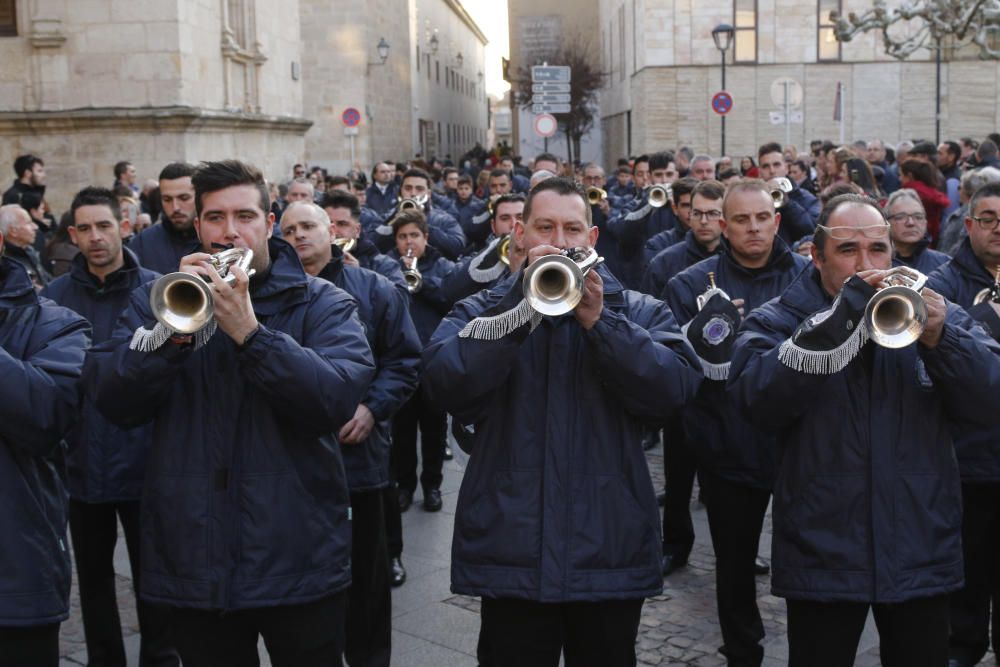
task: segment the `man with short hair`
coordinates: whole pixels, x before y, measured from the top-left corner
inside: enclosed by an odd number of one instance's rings
[[[21,195],[28,191],[38,192],[44,198],[46,178],[44,163],[41,158],[30,154],[18,156],[14,163],[15,178],[13,184],[4,194],[2,200],[3,205],[20,202]]]
[[[941,214],[944,218],[960,206],[959,195],[962,172],[960,167],[961,153],[961,148],[957,142],[951,141],[946,141],[938,146],[937,165],[945,181],[946,191],[952,204]]]
[[[496,168],[490,171],[487,185],[488,199],[482,202],[476,210],[468,206],[463,209],[459,219],[462,230],[468,242],[467,253],[474,253],[480,251],[485,245],[490,232],[489,224],[493,216],[493,207],[498,198],[513,191],[511,172],[501,168]]]
[[[51,277],[43,266],[38,253],[34,248],[34,244],[38,231],[38,227],[29,214],[19,203],[0,206],[0,232],[6,240],[6,256],[11,260],[18,262],[27,273],[36,290],[40,290],[51,281]]]
[[[462,174],[458,178],[456,193],[455,204],[456,208],[461,216],[465,209],[470,208],[477,211],[482,204],[482,200],[474,196],[473,181],[471,177],[466,174]]]
[[[696,155],[692,160],[690,165],[689,176],[702,181],[715,178],[715,172],[714,163],[711,157],[707,155]]]
[[[623,202],[628,197],[634,196],[635,188],[632,179],[632,170],[627,164],[617,168],[615,175],[615,182],[608,191],[610,195]]]
[[[977,167],[991,167],[1000,169],[1000,157],[997,144],[989,140],[985,140],[979,146],[976,152]]]
[[[133,426],[151,422],[154,435],[142,504],[144,577],[139,596],[147,602],[169,606],[175,644],[185,667],[256,664],[258,639],[262,635],[274,666],[340,665],[350,573],[351,536],[349,495],[340,448],[331,435],[351,420],[376,370],[353,298],[329,283],[306,275],[292,245],[272,238],[273,221],[266,184],[258,169],[235,160],[200,164],[192,177],[201,250],[181,259],[180,270],[209,283],[215,316],[196,334],[181,334],[156,321],[149,302],[152,283],[136,290],[111,339],[94,349],[87,380],[96,386],[98,408],[115,424]],[[222,247],[252,250],[251,276],[236,264],[229,266],[232,283],[224,281],[208,259]]]
[[[928,313],[925,326],[909,345],[896,349],[871,342],[863,311],[886,282],[892,251],[888,225],[877,202],[859,195],[841,195],[826,203],[814,236],[813,263],[777,298],[753,311],[742,324],[733,354],[728,391],[747,419],[776,438],[775,451],[781,452],[773,500],[773,594],[787,599],[789,667],[851,665],[870,610],[879,629],[881,661],[886,665],[947,665],[949,596],[962,585],[961,498],[952,432],[968,428],[995,429],[1000,426],[992,398],[1000,389],[1000,348],[963,311],[926,286],[920,294]]]
[[[429,242],[445,257],[452,260],[460,255],[466,244],[466,238],[458,221],[450,214],[436,207],[431,198],[431,180],[426,171],[416,168],[405,171],[399,191],[400,202],[407,199],[415,201],[425,216],[429,230]],[[384,219],[383,224],[375,228],[376,235],[373,241],[384,253],[392,247],[395,236],[391,228],[391,219],[398,214],[398,205]]]
[[[533,164],[533,173],[538,171],[545,170],[552,172],[554,174],[559,174],[561,170],[561,162],[558,157],[550,153],[541,153],[535,157]]]
[[[821,209],[821,203],[813,194],[800,188],[796,182],[792,181],[793,189],[790,193],[786,193],[788,201],[782,208],[782,227],[787,228],[790,224],[793,228],[801,230],[802,235],[811,234]],[[783,178],[789,178],[788,165],[784,159],[781,145],[775,142],[761,145],[758,151],[758,160],[761,179],[767,182],[772,189],[777,187],[776,179]],[[793,243],[798,237],[789,239],[795,234],[790,233],[784,237],[786,242]],[[808,214],[808,219],[802,218],[802,213]],[[798,207],[790,206],[793,201]]]
[[[904,187],[890,195],[884,207],[885,214],[890,226],[890,236],[893,243],[893,266],[907,266],[928,275],[950,259],[947,255],[929,248],[930,239],[927,233],[927,216],[922,202],[916,191]]]
[[[959,252],[963,242],[968,236],[965,221],[968,214],[968,203],[976,192],[981,188],[991,183],[1000,183],[1000,169],[989,167],[982,167],[967,171],[963,174],[959,193],[961,206],[943,221],[937,245],[938,250],[953,257]]]
[[[129,245],[143,267],[161,274],[177,271],[181,258],[194,252],[200,247],[195,226],[196,210],[194,189],[191,182],[195,167],[186,163],[172,163],[165,166],[159,174],[159,183],[162,213],[159,221],[133,238]]]
[[[511,272],[517,272],[523,259],[511,236],[514,226],[522,219],[525,197],[519,194],[506,194],[500,196],[493,204],[490,220],[491,235],[487,240],[484,248],[478,253],[459,260],[443,286],[447,301],[454,303],[502,280]],[[500,243],[507,243],[507,262],[502,261]]]
[[[140,192],[139,188],[136,183],[137,175],[134,165],[129,161],[120,161],[115,164],[113,169],[115,181],[112,188],[113,192],[116,188],[121,187],[133,193],[134,196],[138,196]]]
[[[4,228],[0,224],[0,378],[0,485],[4,497],[0,507],[0,532],[5,536],[0,574],[0,666],[6,667],[57,667],[60,663],[59,624],[70,616],[71,567],[66,532],[66,495],[61,460],[65,455],[62,440],[78,419],[85,351],[90,345],[90,326],[76,313],[37,296],[21,264],[6,256]],[[21,210],[16,203],[8,206]]]
[[[398,186],[393,183],[394,175],[394,165],[385,161],[376,163],[372,170],[372,185],[367,188],[366,195],[367,206],[373,210],[380,216],[384,216],[396,206],[398,194]]]
[[[306,178],[306,170],[305,165],[300,163],[296,163],[293,167],[292,180],[302,178]]]
[[[350,421],[343,425],[337,433],[343,455],[350,495],[352,538],[352,580],[347,608],[345,656],[349,664],[376,667],[389,667],[391,640],[391,603],[383,492],[390,484],[390,454],[389,423],[395,413],[410,396],[417,385],[421,343],[408,311],[406,295],[377,273],[346,263],[344,253],[333,244],[332,226],[325,211],[311,202],[300,202],[289,205],[281,221],[283,237],[294,246],[307,274],[327,280],[352,295],[357,302],[359,314],[378,369],[376,375]]]
[[[476,423],[470,458],[459,495],[452,552],[452,588],[455,593],[482,596],[482,647],[489,665],[557,665],[564,651],[567,665],[634,665],[635,643],[643,599],[661,592],[659,518],[646,460],[640,442],[643,422],[661,422],[690,398],[701,377],[668,308],[653,298],[623,289],[612,275],[599,267],[587,273],[581,301],[570,314],[548,317],[536,316],[523,298],[521,281],[513,278],[459,303],[438,328],[424,354],[424,382],[433,401],[463,423]],[[515,225],[514,237],[527,250],[529,265],[571,247],[593,248],[598,232],[589,219],[590,209],[583,192],[568,179],[550,178],[531,190],[521,223]]]
[[[334,191],[325,195],[322,206],[328,217],[334,238],[355,239],[355,247],[349,252],[344,254],[344,263],[361,267],[375,272],[387,278],[400,289],[405,291],[406,285],[399,264],[379,252],[377,247],[366,237],[361,221],[362,209],[354,196],[342,191]]]
[[[70,452],[66,459],[69,517],[88,659],[91,664],[126,665],[126,656],[117,601],[114,554],[120,520],[126,542],[134,590],[141,589],[142,573],[139,549],[139,518],[145,468],[152,433],[148,425],[122,430],[111,424],[98,412],[92,395],[86,394],[78,426],[66,437]],[[128,222],[122,218],[117,198],[111,190],[89,187],[78,192],[71,203],[69,236],[81,252],[73,259],[71,271],[45,287],[41,295],[83,316],[92,325],[94,345],[108,341],[133,289],[156,279],[160,275],[140,267],[134,255],[121,244]],[[141,633],[140,658],[143,665],[180,665],[168,639],[168,614],[162,609],[137,599],[136,605]]]
[[[499,167],[507,171],[511,174],[512,188],[512,192],[526,194],[530,187],[530,182],[529,178],[516,172],[514,159],[509,155],[505,155],[500,158]]]
[[[729,188],[724,197],[719,225],[727,242],[721,254],[705,259],[675,276],[668,283],[668,301],[679,322],[686,323],[685,334],[699,356],[706,379],[683,415],[685,442],[694,449],[716,560],[716,592],[718,613],[725,646],[724,653],[731,665],[758,665],[762,664],[764,630],[756,599],[755,567],[763,521],[770,499],[776,466],[773,437],[747,421],[726,389],[733,342],[743,318],[755,308],[778,296],[808,264],[808,259],[792,252],[777,233],[782,215],[776,211],[767,183],[751,178]],[[725,293],[699,304],[713,284]],[[675,567],[682,563],[666,563]]]
[[[289,204],[300,201],[313,202],[315,194],[315,189],[312,183],[307,178],[293,180],[288,186],[288,190],[285,199]]]
[[[647,241],[644,247],[644,262],[646,267],[643,273],[643,283],[649,274],[649,265],[653,258],[661,252],[683,241],[687,233],[691,228],[691,218],[692,192],[699,184],[708,181],[699,181],[690,177],[685,177],[674,182],[671,187],[671,197],[670,206],[677,223],[674,227],[664,230],[653,236]],[[667,283],[660,285],[655,285],[653,291],[639,290],[654,296],[658,296]]]

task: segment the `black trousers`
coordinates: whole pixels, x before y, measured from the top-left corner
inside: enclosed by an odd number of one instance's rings
[[[663,515],[663,553],[682,560],[687,560],[693,546],[695,538],[694,528],[690,508],[691,498],[697,467],[696,455],[686,445],[681,416],[674,416],[664,428],[664,444],[663,455],[665,478],[665,497]]]
[[[426,398],[422,388],[418,388],[414,395],[407,401],[393,417],[392,430],[392,443],[393,464],[399,488],[412,492],[417,488],[417,433],[419,428],[420,436],[422,471],[420,477],[421,486],[425,490],[440,488],[443,479],[442,472],[447,431],[447,414],[435,408]]]
[[[992,635],[995,652],[1000,644],[1000,618],[997,613],[1000,600],[1000,483],[962,484],[963,502],[962,540],[965,575],[965,587],[951,596],[950,611],[951,626],[949,655],[969,664],[976,664],[981,660],[990,644],[991,610],[992,604]]]
[[[171,615],[173,633],[184,667],[257,667],[259,663],[257,650],[258,636],[262,636],[272,663],[276,667],[341,667],[344,648],[345,619],[348,595],[345,591],[311,603],[234,611],[225,613],[194,609],[172,608]]]
[[[60,662],[59,647],[59,623],[50,625],[31,627],[0,627],[0,667],[58,667]]]
[[[758,552],[760,535],[771,491],[733,483],[703,468],[699,472],[716,560],[716,583],[719,620],[729,665],[758,667],[763,661],[763,648],[760,643],[765,634],[758,606],[754,562]]]
[[[114,555],[120,519],[128,551],[134,590],[140,591],[140,501],[95,504],[71,500],[69,504],[69,524],[73,546],[89,667],[127,667],[117,600]],[[178,667],[179,659],[170,642],[168,609],[137,600],[136,607],[141,634],[140,667]]]
[[[850,667],[854,665],[858,645],[870,607],[879,633],[881,664],[887,667],[946,667],[948,660],[948,616],[949,596],[943,595],[893,604],[876,604],[841,602],[830,603],[798,600],[787,600],[789,655],[789,667]]]
[[[480,649],[488,654],[488,660],[481,660],[481,664],[493,667],[557,667],[561,654],[565,654],[565,667],[632,667],[636,665],[635,646],[643,599],[593,602],[543,603],[523,600],[483,598],[481,608],[482,627]]]
[[[387,549],[383,510],[383,496],[381,489],[351,494],[352,520],[352,584],[349,590],[346,623],[346,640],[345,657],[349,667],[389,667],[391,651],[391,598]]]
[[[388,558],[397,558],[401,557],[403,546],[401,515],[398,502],[398,486],[393,478],[388,487],[382,490],[384,519],[384,527],[386,534]]]

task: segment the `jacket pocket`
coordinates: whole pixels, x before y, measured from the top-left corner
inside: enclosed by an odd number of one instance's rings
[[[622,475],[581,475],[574,478],[572,495],[569,499],[572,517],[570,551],[570,561],[575,569],[600,570],[647,567],[659,557],[655,523],[659,517],[658,512],[642,510]]]
[[[159,476],[148,485],[143,501],[142,541],[144,548],[142,554],[142,568],[158,575],[194,581],[208,580],[208,511],[207,504],[208,484],[206,475],[185,476]]]
[[[541,551],[541,517],[543,510],[541,494],[541,475],[538,471],[509,470],[498,472],[488,479],[484,489],[470,492],[470,502],[466,505],[461,498],[455,521],[455,549],[457,558],[471,565],[522,567],[538,567]]]
[[[895,509],[896,523],[895,538],[900,566],[902,570],[914,570],[955,563],[961,556],[961,495],[957,474],[952,481],[936,472],[901,474],[898,479],[895,497]]]
[[[776,522],[781,538],[791,549],[775,549],[776,559],[780,553],[784,566],[796,569],[813,569],[837,571],[861,571],[869,569],[870,536],[870,497],[866,474],[841,474],[815,476],[805,484],[792,502],[784,504],[789,520],[781,522],[779,509]]]

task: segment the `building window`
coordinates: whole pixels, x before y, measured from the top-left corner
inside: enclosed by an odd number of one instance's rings
[[[757,61],[757,0],[734,0],[734,25],[735,29],[734,44],[734,63],[752,63]]]
[[[0,0],[0,36],[17,36],[16,6],[16,0]]]
[[[841,44],[836,38],[834,30],[834,24],[830,17],[831,12],[841,12],[841,0],[818,0],[818,12],[817,23],[818,27],[817,60],[822,61],[841,61]]]

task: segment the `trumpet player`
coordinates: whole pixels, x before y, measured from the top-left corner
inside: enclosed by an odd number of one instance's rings
[[[524,259],[524,254],[514,241],[512,234],[515,224],[522,220],[525,197],[520,194],[506,194],[501,196],[493,203],[491,221],[491,235],[484,249],[477,254],[461,259],[445,281],[443,288],[448,301],[453,303],[495,284],[511,273],[519,270]]]
[[[343,651],[351,546],[349,491],[340,448],[331,435],[353,417],[376,370],[353,300],[346,292],[305,274],[291,244],[271,238],[273,223],[265,182],[258,169],[236,160],[202,163],[193,175],[197,216],[194,223],[203,251],[181,259],[181,270],[209,280],[216,330],[196,337],[173,335],[151,350],[134,344],[155,320],[148,298],[154,283],[134,291],[111,339],[94,350],[86,381],[97,386],[97,406],[107,418],[121,426],[151,425],[153,435],[142,505],[143,579],[139,594],[145,602],[170,607],[172,637],[185,667],[256,664],[258,639],[263,636],[273,665],[338,665]],[[230,267],[233,283],[224,282],[208,259],[220,246],[253,250],[252,278],[238,265]]]
[[[796,186],[788,177],[788,170],[785,162],[781,145],[777,143],[768,143],[761,146],[758,150],[760,177],[767,182],[768,186],[773,193],[782,192],[779,196],[782,201],[780,208],[782,218],[781,237],[787,244],[792,245],[801,238],[812,234],[820,211],[820,201],[810,193]],[[784,191],[787,186],[791,186],[790,191]]]
[[[424,354],[424,383],[435,405],[476,428],[469,463],[458,499],[452,554],[452,591],[482,597],[481,663],[500,665],[558,665],[561,653],[567,666],[594,665],[617,667],[635,664],[635,642],[643,599],[661,591],[658,509],[640,439],[644,422],[660,423],[689,399],[701,379],[696,360],[683,342],[670,310],[657,300],[625,289],[604,267],[586,272],[575,309],[561,316],[536,317],[525,298],[519,275],[459,303],[439,326]],[[584,192],[566,178],[548,178],[529,193],[522,222],[515,224],[514,237],[527,251],[529,265],[571,248],[593,249],[598,236]]]
[[[462,229],[469,244],[467,248],[467,252],[477,252],[486,246],[491,229],[490,224],[494,218],[494,209],[499,198],[512,192],[511,172],[501,168],[495,168],[489,173],[488,182],[488,198],[474,207],[466,206],[460,214],[459,219]]]
[[[991,627],[993,646],[1000,645],[1000,592],[997,582],[1000,547],[995,540],[1000,512],[1000,428],[963,428],[956,436],[955,448],[962,480],[962,544],[965,580],[963,588],[952,595],[949,657],[954,667],[969,667],[979,663],[989,647]],[[965,223],[969,235],[954,257],[929,277],[928,285],[949,300],[962,307],[996,339],[1000,337],[1000,326],[997,279],[1000,260],[1000,184],[990,184],[979,189],[971,198]],[[894,192],[892,197],[908,190]]]
[[[696,186],[703,182],[689,177],[685,177],[674,182],[671,187],[671,197],[670,206],[677,223],[674,227],[660,232],[647,240],[643,250],[646,269],[643,275],[644,284],[649,273],[649,266],[655,256],[664,250],[684,240],[687,233],[691,228],[691,209],[692,193]],[[664,281],[657,292],[654,284],[654,291],[648,291],[640,285],[640,291],[656,296],[660,294],[666,283]]]
[[[446,442],[447,420],[445,411],[429,402],[425,389],[421,386],[396,414],[392,424],[393,466],[398,486],[398,500],[400,511],[406,511],[412,503],[418,480],[417,471],[417,436],[419,427],[422,469],[419,479],[423,495],[423,509],[429,512],[437,512],[442,508],[441,485]],[[416,269],[418,283],[409,290],[411,314],[422,344],[426,345],[441,320],[452,306],[442,286],[456,266],[429,243],[428,224],[420,210],[401,211],[392,221],[396,245],[389,255],[404,266],[404,271]]]
[[[863,312],[877,289],[885,283],[892,256],[889,227],[877,203],[861,195],[842,195],[827,202],[817,226],[811,265],[777,298],[748,314],[736,340],[728,388],[754,426],[774,436],[781,456],[773,497],[772,593],[787,600],[789,667],[852,666],[869,610],[879,631],[883,666],[947,665],[949,596],[962,585],[961,495],[952,437],[955,428],[997,428],[1000,417],[992,399],[1000,389],[1000,347],[960,309],[929,288],[921,292],[927,315],[922,332],[903,348],[882,347],[867,339]]]
[[[466,244],[466,238],[456,218],[449,213],[436,207],[431,198],[431,180],[427,172],[418,168],[411,168],[404,172],[400,189],[400,204],[408,200],[414,202],[425,217],[429,232],[429,240],[442,255],[451,260],[460,256]],[[383,224],[375,228],[376,235],[372,240],[383,252],[387,252],[394,245],[395,237],[391,221],[401,212],[398,204],[385,218]]]
[[[744,419],[735,400],[726,391],[733,342],[744,315],[779,295],[809,263],[807,259],[791,251],[778,234],[781,219],[765,182],[752,178],[733,185],[726,192],[718,222],[725,241],[722,252],[695,264],[668,281],[668,303],[680,322],[687,324],[686,335],[698,355],[706,378],[683,416],[684,441],[695,455],[716,558],[717,608],[727,658],[730,665],[760,665],[763,659],[764,628],[757,604],[755,573],[767,573],[766,564],[758,563],[759,539],[775,476],[774,439]],[[693,532],[681,530],[679,535],[666,535],[665,573],[684,565],[694,537]],[[689,504],[691,482],[685,478],[677,501],[683,509]],[[713,282],[709,274],[714,275],[714,285],[725,293],[706,302],[701,297]]]
[[[407,296],[384,277],[372,271],[347,263],[345,253],[333,243],[332,228],[326,213],[312,202],[292,203],[286,210],[281,221],[283,237],[294,246],[307,273],[331,282],[354,297],[377,368],[376,374],[353,416],[337,433],[344,461],[352,511],[352,579],[347,608],[345,658],[350,665],[388,666],[390,656],[391,614],[389,555],[386,538],[386,510],[383,505],[384,491],[390,487],[390,419],[412,394],[417,385],[421,343],[408,311]]]
[[[346,239],[355,241],[353,248],[344,254],[344,263],[374,271],[387,278],[405,292],[406,286],[399,263],[380,253],[364,232],[361,221],[362,209],[356,197],[346,192],[335,190],[323,196],[322,208],[326,213],[331,225],[330,230],[334,239]]]

